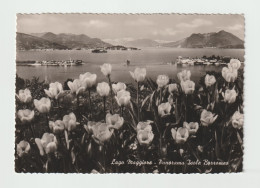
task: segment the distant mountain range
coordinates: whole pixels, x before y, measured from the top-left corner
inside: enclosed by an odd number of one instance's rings
[[[141,47],[158,47],[156,46],[160,45],[160,43],[150,39],[139,39],[131,41],[126,41],[121,44],[125,46]]]
[[[97,38],[92,38],[86,35],[82,34],[78,35],[74,34],[65,34],[67,33],[56,34],[49,32],[43,33],[33,33],[31,34],[17,33],[17,39],[16,37],[17,45],[18,50],[43,49],[79,49],[83,48],[87,49],[92,48],[107,47],[111,47],[112,45]],[[130,47],[162,47],[185,48],[244,48],[244,41],[240,39],[236,36],[223,30],[222,31],[202,34],[198,33],[195,33],[184,39],[173,42],[165,43],[161,43],[154,40],[148,39],[140,39],[129,41],[123,41],[122,45]]]
[[[199,33],[190,35],[189,37],[173,42],[165,43],[160,43],[156,41],[148,39],[140,39],[131,41],[127,41],[124,45],[130,45],[136,47],[163,47],[184,48],[244,48],[244,41],[240,39],[236,36],[230,33],[223,30],[222,31],[209,33],[201,34]]]
[[[40,49],[72,49],[91,48],[106,47],[113,46],[110,44],[105,42],[100,39],[96,38],[91,38],[86,35],[82,34],[78,35],[74,34],[67,34],[63,33],[59,34],[56,34],[49,32],[45,33],[33,33],[31,34],[17,33],[16,42],[17,40],[17,49],[21,50]]]
[[[174,42],[161,44],[165,47],[170,47],[189,48],[205,48],[209,47],[218,48],[244,48],[244,41],[240,39],[236,36],[230,33],[223,30],[222,31],[210,33],[200,34],[201,33],[196,34],[192,34],[192,35],[184,39]]]

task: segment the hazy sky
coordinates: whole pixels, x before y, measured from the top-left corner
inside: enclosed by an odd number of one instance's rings
[[[244,17],[241,15],[184,15],[172,14],[168,15],[166,14],[162,15],[158,14],[148,15],[106,14],[41,14],[27,14],[23,15],[18,13],[17,18],[17,32],[28,33],[54,32],[55,34],[62,33],[85,34],[91,37],[96,37],[106,41],[116,43],[117,41],[147,38],[159,41],[174,41],[182,39],[194,33],[201,33],[216,32],[223,30],[233,33],[244,41]]]

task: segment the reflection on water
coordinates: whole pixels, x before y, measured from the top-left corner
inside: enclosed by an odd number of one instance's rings
[[[85,64],[81,66],[64,67],[48,66],[17,66],[17,73],[20,77],[30,79],[34,76],[40,77],[41,81],[47,77],[48,81],[58,81],[63,82],[68,78],[77,78],[81,74],[87,72],[97,73],[98,81],[104,80],[105,78],[100,71],[100,66],[104,63],[110,63],[113,67],[112,77],[113,81],[132,82],[129,72],[134,70],[137,66],[142,67],[146,67],[147,71],[147,76],[154,78],[160,74],[166,74],[171,78],[177,79],[177,73],[183,69],[187,69],[191,71],[193,80],[197,81],[200,76],[204,75],[206,71],[214,70],[215,71],[219,71],[223,68],[220,66],[218,67],[213,65],[205,66],[192,66],[182,67],[171,65],[167,65],[166,63],[174,61],[180,55],[184,57],[202,57],[203,55],[212,56],[210,55],[229,56],[237,58],[244,62],[244,50],[240,49],[187,49],[165,48],[148,48],[138,51],[109,51],[105,54],[93,54],[90,50],[78,51],[68,51],[62,50],[58,51],[41,51],[35,52],[31,51],[25,52],[17,52],[17,61],[34,60],[58,60],[79,59],[83,60]],[[131,64],[129,67],[125,66],[126,60],[130,60]]]

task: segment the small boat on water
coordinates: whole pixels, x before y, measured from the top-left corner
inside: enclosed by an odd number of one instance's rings
[[[107,53],[107,50],[103,49],[95,49],[90,52],[94,53]]]
[[[36,61],[36,62],[31,64],[27,64],[27,65],[34,66],[65,66],[65,67],[69,66],[73,66],[82,65],[83,63],[83,61],[81,60],[70,60],[56,61],[52,60],[50,61]]]

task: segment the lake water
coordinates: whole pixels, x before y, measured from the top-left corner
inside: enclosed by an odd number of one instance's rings
[[[221,71],[222,66],[216,66],[212,65],[204,66],[187,66],[185,67],[165,64],[168,62],[175,61],[178,56],[189,57],[195,58],[196,57],[201,57],[204,55],[209,56],[213,55],[218,56],[228,56],[240,59],[242,61],[244,61],[244,49],[191,49],[169,48],[145,48],[138,51],[108,51],[108,53],[100,54],[91,53],[91,50],[72,50],[68,51],[66,50],[44,51],[17,51],[17,61],[38,60],[60,60],[79,59],[86,63],[81,66],[73,66],[69,67],[55,66],[16,66],[18,76],[26,79],[30,79],[34,76],[38,77],[42,80],[46,79],[50,82],[58,81],[63,82],[69,78],[78,78],[79,74],[87,72],[96,73],[98,77],[97,81],[99,82],[106,79],[100,70],[100,64],[109,63],[112,65],[112,73],[111,77],[113,81],[132,82],[132,79],[128,71],[132,71],[137,67],[145,67],[147,70],[147,77],[155,78],[160,74],[165,74],[172,78],[177,79],[177,73],[184,69],[190,70],[192,74],[191,80],[197,81],[207,71],[213,70],[216,71]],[[130,66],[125,66],[126,60],[130,60],[131,64]]]

